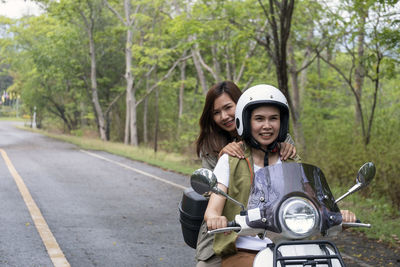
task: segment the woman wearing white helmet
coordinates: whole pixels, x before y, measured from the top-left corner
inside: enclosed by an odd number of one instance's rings
[[[272,86],[261,84],[253,87],[244,92],[237,104],[235,116],[237,131],[244,141],[253,148],[261,150],[265,154],[263,166],[269,165],[268,157],[269,153],[273,153],[272,156],[275,156],[275,160],[277,160],[278,143],[285,139],[288,133],[289,121],[289,109],[287,99],[280,90]],[[268,128],[260,129],[259,133],[254,132],[258,128],[264,126]],[[257,115],[252,112],[257,108]],[[270,124],[266,126],[265,121]],[[261,117],[265,115],[269,117]],[[272,161],[274,164],[276,161]]]

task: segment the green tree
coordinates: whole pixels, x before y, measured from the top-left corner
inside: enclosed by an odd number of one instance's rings
[[[335,29],[326,31],[327,37],[325,34],[326,40],[337,40],[336,43],[328,44],[328,47],[343,47],[349,57],[348,63],[342,66],[338,65],[334,58],[328,56],[324,56],[318,52],[319,58],[333,68],[346,83],[355,98],[355,111],[356,122],[361,123],[361,130],[365,145],[370,142],[371,132],[376,104],[379,85],[380,67],[383,57],[390,54],[389,47],[380,41],[380,31],[385,28],[390,22],[395,13],[390,12],[386,8],[392,4],[392,0],[387,6],[385,2],[371,1],[344,1],[342,10],[348,11],[345,16],[338,11],[334,14],[335,21],[329,21],[329,25],[338,25]],[[375,84],[371,107],[369,111],[369,118],[363,103],[362,94],[363,96],[364,80],[367,75]],[[366,39],[372,40],[366,44]]]
[[[169,42],[165,26],[171,18],[164,14],[170,11],[164,9],[169,6],[167,1],[143,1],[133,6],[130,1],[124,1],[123,6],[112,6],[110,3],[106,2],[109,8],[119,19],[126,31],[125,47],[125,68],[126,90],[126,105],[125,134],[124,143],[138,146],[137,119],[137,106],[146,101],[146,97],[150,94],[157,88],[159,83],[167,79],[182,59],[180,52],[175,43]],[[153,81],[148,78],[153,73],[160,73],[159,78]],[[144,94],[138,91],[146,82],[148,86]],[[125,14],[125,19],[121,15],[117,8],[122,9]],[[151,81],[151,85],[147,82]],[[138,95],[141,98],[137,99]]]
[[[69,38],[77,33],[72,30],[59,25],[54,19],[46,17],[38,17],[36,18],[26,18],[15,25],[11,29],[14,35],[15,45],[8,58],[14,71],[14,76],[15,82],[10,90],[21,94],[28,109],[32,112],[36,106],[38,118],[42,118],[44,110],[48,111],[62,119],[69,130],[78,128],[79,112],[75,103],[79,97],[79,92],[72,89],[73,85],[79,82],[74,75],[76,64],[68,57],[73,53],[70,46],[74,39]]]

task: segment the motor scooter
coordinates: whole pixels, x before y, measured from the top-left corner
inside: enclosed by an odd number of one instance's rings
[[[367,162],[359,169],[355,185],[348,190],[345,194],[335,200],[322,171],[317,167],[309,164],[293,163],[284,163],[264,167],[255,173],[247,206],[234,199],[217,187],[217,180],[212,171],[202,168],[195,171],[191,176],[191,185],[194,191],[201,195],[209,191],[223,196],[241,207],[240,214],[236,215],[234,221],[229,222],[227,227],[209,231],[208,234],[212,234],[235,231],[238,235],[249,236],[257,235],[262,239],[266,237],[273,241],[257,254],[252,267],[271,266],[334,266],[345,266],[339,251],[334,243],[323,239],[323,237],[339,235],[343,227],[370,227],[371,225],[358,222],[354,223],[343,223],[341,214],[337,203],[347,196],[367,186],[375,175],[375,165],[371,162]]]

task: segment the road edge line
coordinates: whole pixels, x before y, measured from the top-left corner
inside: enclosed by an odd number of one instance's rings
[[[0,149],[0,153],[1,153],[10,173],[13,177],[32,219],[46,249],[49,256],[55,267],[70,267],[70,265],[58,244],[56,240],[36,203],[32,197],[29,191],[22,178],[18,173],[13,165],[6,152],[2,149]]]
[[[185,190],[187,188],[186,187],[173,182],[167,180],[157,176],[151,174],[140,170],[129,166],[118,162],[101,156],[94,153],[92,153],[88,151],[80,149],[80,151],[89,155],[115,164],[125,168],[136,172],[154,179],[168,184],[181,189]]]

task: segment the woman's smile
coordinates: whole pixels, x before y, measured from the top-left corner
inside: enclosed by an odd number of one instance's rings
[[[226,122],[222,123],[227,127],[230,128],[234,123],[235,120],[233,119],[231,120],[230,120]]]
[[[267,138],[271,138],[269,137],[273,136],[273,133],[271,132],[267,133],[260,133],[261,136]]]

